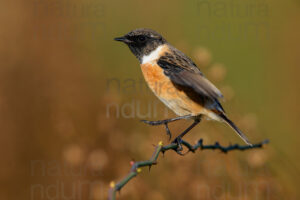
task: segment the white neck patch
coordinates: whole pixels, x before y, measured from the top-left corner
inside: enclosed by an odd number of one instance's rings
[[[160,57],[161,53],[162,50],[164,45],[161,45],[159,46],[148,55],[144,55],[142,58],[142,64],[149,63],[147,62],[152,62],[156,60]]]

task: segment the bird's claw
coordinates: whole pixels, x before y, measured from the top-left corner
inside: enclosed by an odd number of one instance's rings
[[[158,121],[152,121],[144,120],[140,120],[140,121],[149,125],[158,125],[157,122]]]
[[[177,137],[171,142],[177,144],[177,149],[175,150],[177,154],[178,153],[180,155],[185,155],[181,152],[183,151],[182,142],[182,138],[181,137]]]

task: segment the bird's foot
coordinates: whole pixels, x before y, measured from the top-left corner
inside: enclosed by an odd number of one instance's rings
[[[155,121],[142,120],[140,121],[150,125],[155,126],[164,124],[169,122],[169,119],[165,120],[161,120]]]
[[[165,125],[166,133],[169,138],[170,141],[172,136],[172,135],[168,126],[168,123],[171,121],[167,120],[152,121],[144,120],[140,120],[145,123],[153,126],[162,125],[162,124]]]
[[[178,136],[178,137],[175,138],[172,142],[173,144],[177,144],[177,148],[178,149],[174,150],[177,154],[181,155],[185,155],[181,152],[183,151],[182,142],[182,138]]]
[[[185,119],[189,119],[194,116],[191,115],[183,115],[185,116],[181,116],[173,118],[162,120],[156,121],[140,120],[145,123],[153,126],[160,125],[165,125],[167,135],[169,136],[169,140],[171,139],[172,135],[169,129],[168,124],[168,123],[177,121],[178,120]]]

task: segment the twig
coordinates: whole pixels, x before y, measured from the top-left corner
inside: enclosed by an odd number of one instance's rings
[[[110,183],[109,196],[108,200],[115,200],[117,191],[120,191],[130,180],[136,176],[141,172],[141,168],[144,167],[148,166],[150,171],[151,166],[157,164],[157,159],[159,155],[160,152],[164,154],[166,151],[171,150],[177,151],[178,145],[179,144],[174,143],[164,146],[163,145],[162,141],[160,141],[156,147],[154,152],[149,160],[136,162],[131,162],[132,166],[129,174],[119,182],[116,184],[113,182]],[[264,140],[263,142],[258,143],[251,146],[247,145],[241,146],[237,144],[233,145],[229,145],[228,147],[224,147],[222,146],[217,142],[213,145],[204,145],[203,143],[203,139],[200,139],[195,145],[191,145],[191,144],[183,140],[182,141],[182,145],[186,147],[187,147],[188,151],[184,154],[180,155],[185,155],[186,153],[191,152],[195,153],[196,149],[203,150],[212,150],[219,149],[221,152],[226,153],[233,150],[238,150],[242,151],[250,149],[258,148],[262,148],[265,143],[266,145],[269,141],[268,140]]]

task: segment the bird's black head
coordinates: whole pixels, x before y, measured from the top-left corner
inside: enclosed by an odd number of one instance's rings
[[[124,42],[124,43],[128,45],[128,46],[132,52],[139,60],[141,62],[142,57],[149,54],[159,46],[165,43],[166,43],[166,41],[160,34],[155,31],[150,29],[140,28],[141,29],[136,29],[132,31],[121,37],[115,38],[116,41]]]

